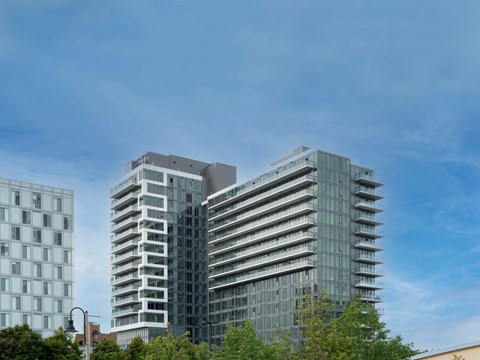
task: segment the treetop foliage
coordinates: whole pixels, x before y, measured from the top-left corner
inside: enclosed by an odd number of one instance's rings
[[[125,350],[120,348],[113,340],[103,340],[94,349],[91,355],[91,360],[270,360],[407,360],[420,352],[413,349],[413,344],[405,344],[400,336],[390,336],[390,332],[380,320],[378,312],[372,304],[366,303],[357,298],[351,301],[339,316],[334,316],[335,305],[324,293],[317,296],[306,296],[299,305],[295,315],[302,332],[303,340],[298,346],[293,346],[288,333],[277,334],[279,339],[268,344],[257,338],[254,324],[246,319],[241,326],[234,326],[228,322],[226,334],[223,340],[221,349],[214,346],[211,350],[206,342],[195,346],[190,342],[188,333],[175,337],[168,330],[166,336],[155,338],[145,345],[139,337],[135,338]],[[81,360],[81,353],[77,342],[72,340],[60,329],[51,337],[44,340],[27,326],[23,325],[0,330],[0,360]]]

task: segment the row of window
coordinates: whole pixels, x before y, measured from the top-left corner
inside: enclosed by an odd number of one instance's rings
[[[19,261],[12,261],[11,264],[11,274],[14,275],[22,275],[21,271],[21,262]],[[34,263],[33,266],[33,276],[36,277],[41,278],[43,274],[43,270],[42,272],[43,267],[41,263]],[[63,279],[63,267],[61,266],[54,266],[54,278],[59,280]],[[28,276],[31,274],[23,274],[23,275]]]
[[[37,221],[38,225],[42,225],[45,227],[52,228],[52,214],[43,214],[42,219]],[[27,225],[32,225],[32,212],[29,210],[22,210],[22,216],[21,223]],[[4,207],[0,207],[0,221],[9,221],[8,209]],[[71,230],[71,221],[70,217],[64,216],[63,219],[63,230]],[[39,212],[33,212],[39,214]]]
[[[32,195],[32,207],[36,209],[42,209],[42,194],[33,192]],[[20,206],[21,202],[21,194],[19,190],[12,190],[11,193],[11,204],[13,205]],[[53,210],[56,211],[61,212],[62,210],[62,199],[59,197],[54,197],[53,200]]]
[[[22,236],[21,235],[21,228],[20,226],[12,225],[11,228],[11,239],[14,240],[21,240]],[[32,238],[34,243],[42,243],[42,229],[37,228],[33,228],[32,231]],[[61,246],[63,245],[63,241],[62,239],[63,237],[62,232],[53,232],[53,241],[54,245]]]
[[[63,261],[64,263],[69,264],[72,262],[72,254],[70,250],[63,250],[63,259],[59,258],[58,253],[55,257],[54,261],[59,262]],[[7,257],[11,255],[9,243],[4,242],[0,242],[0,256]],[[48,262],[52,262],[52,249],[44,246],[42,253],[42,260]],[[26,259],[31,259],[31,246],[27,245],[22,245],[21,252],[21,258]]]
[[[4,312],[0,313],[0,327],[7,327],[11,326],[10,321],[10,314],[8,313],[2,313]],[[43,329],[51,329],[52,327],[52,316],[44,315],[43,318]],[[30,314],[22,314],[22,322],[23,324],[27,324],[32,327],[32,315]],[[68,317],[64,317],[64,326],[65,328],[68,323]]]
[[[11,278],[0,278],[0,292],[10,292],[11,290],[10,282]],[[21,292],[24,294],[31,294],[31,284],[32,280],[22,280],[22,287]],[[52,295],[52,282],[45,281],[43,284],[43,292],[42,290],[43,295]],[[72,285],[65,283],[63,286],[63,296],[68,297],[72,296]]]

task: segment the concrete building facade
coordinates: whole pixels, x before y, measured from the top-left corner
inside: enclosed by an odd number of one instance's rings
[[[74,222],[73,191],[65,189],[0,178],[0,328],[26,324],[44,337],[50,336],[61,326],[65,328],[68,323],[69,312],[74,302],[74,251],[73,226]]]
[[[111,189],[111,269],[112,303],[112,332],[117,332],[117,343],[122,346],[127,344],[138,335],[145,341],[164,334],[167,327],[177,336],[189,330],[193,342],[198,342],[206,337],[204,324],[207,319],[207,254],[205,208],[201,205],[208,195],[236,183],[236,167],[217,163],[211,164],[172,155],[164,155],[150,152],[140,158],[127,164],[124,178]]]
[[[258,335],[266,341],[273,339],[277,330],[285,330],[291,333],[293,338],[297,338],[299,330],[295,321],[295,308],[306,293],[317,294],[323,290],[333,299],[339,313],[347,301],[356,296],[373,303],[382,302],[382,297],[378,293],[383,285],[376,280],[384,274],[378,267],[384,260],[376,254],[382,250],[379,240],[383,236],[376,228],[383,223],[376,215],[383,210],[377,202],[384,196],[377,190],[382,184],[377,181],[373,170],[352,164],[348,158],[324,152],[301,147],[291,155],[273,164],[271,170],[242,184],[229,187],[208,197],[209,315],[213,340],[219,346],[225,333],[227,321],[237,325],[247,318],[254,322]]]

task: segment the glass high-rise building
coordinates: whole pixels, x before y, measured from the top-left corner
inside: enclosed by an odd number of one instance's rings
[[[302,147],[295,150],[293,154],[273,164],[269,171],[242,184],[229,187],[208,197],[208,249],[209,261],[208,290],[209,322],[215,344],[220,345],[228,320],[235,325],[248,318],[254,322],[258,335],[267,341],[275,338],[276,331],[288,330],[295,339],[299,330],[295,322],[295,309],[305,294],[318,294],[323,291],[332,298],[340,312],[346,302],[357,296],[366,301],[376,303],[383,300],[378,292],[383,286],[377,280],[384,273],[376,267],[384,261],[376,255],[383,247],[378,241],[383,236],[376,228],[383,223],[376,215],[382,211],[377,201],[383,198],[377,188],[383,185],[376,180],[374,170],[352,164],[348,158],[321,151],[315,151]]]
[[[164,334],[167,327],[177,336],[188,330],[194,343],[206,338],[207,304],[207,245],[205,208],[202,204],[207,196],[235,183],[236,179],[236,167],[217,163],[211,164],[172,155],[164,155],[150,152],[140,158],[127,164],[125,177],[111,189],[111,280],[112,302],[112,331],[116,332],[119,345],[127,345],[134,337],[139,336],[145,341]]]
[[[65,329],[74,301],[74,290],[73,197],[73,191],[65,189],[0,178],[0,328],[26,324],[44,337],[50,336],[61,326]]]

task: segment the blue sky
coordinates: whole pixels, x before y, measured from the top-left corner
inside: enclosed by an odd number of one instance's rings
[[[270,163],[289,153],[294,147],[305,145],[348,156],[353,162],[374,168],[385,185],[385,237],[384,320],[395,335],[399,334],[422,349],[434,349],[480,339],[480,187],[480,101],[480,49],[478,45],[480,1],[411,0],[287,1],[220,0],[116,1],[0,1],[0,176],[74,189],[76,198],[77,304],[97,316],[104,329],[109,329],[109,188],[122,176],[124,164],[150,150],[237,166],[240,182],[266,170]]]

